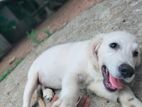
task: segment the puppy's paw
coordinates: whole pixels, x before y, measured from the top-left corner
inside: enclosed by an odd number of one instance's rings
[[[46,103],[49,103],[52,99],[54,95],[54,93],[52,89],[46,88],[47,89],[43,89],[43,97]]]

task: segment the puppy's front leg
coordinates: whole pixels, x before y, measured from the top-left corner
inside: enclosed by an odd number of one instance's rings
[[[142,102],[138,99],[137,99],[133,93],[130,89],[130,88],[127,87],[123,90],[121,90],[119,96],[119,100],[122,105],[122,107],[142,107]]]
[[[90,90],[97,94],[98,96],[103,97],[112,101],[117,102],[121,102],[119,103],[123,106],[121,107],[142,107],[142,102],[138,99],[137,99],[133,93],[130,89],[131,88],[126,87],[123,89],[118,91],[112,92],[109,91],[105,89],[105,88],[102,82],[93,82],[88,86],[89,90]]]
[[[74,107],[76,106],[76,102],[78,97],[79,88],[77,78],[74,74],[69,74],[67,75],[66,75],[62,82],[62,89],[60,94],[60,98],[53,104],[53,107]]]

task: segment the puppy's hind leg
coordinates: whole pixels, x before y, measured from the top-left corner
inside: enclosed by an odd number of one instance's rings
[[[69,72],[69,74],[65,76],[62,82],[62,88],[59,99],[55,102],[54,102],[52,107],[76,107],[76,103],[79,96],[79,85],[77,80],[79,79],[77,78],[76,74],[70,74]]]
[[[36,72],[29,72],[28,78],[25,88],[23,98],[23,107],[30,107],[30,104],[33,93],[37,87],[38,83],[38,73]]]

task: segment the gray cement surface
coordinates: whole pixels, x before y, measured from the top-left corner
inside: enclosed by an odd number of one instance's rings
[[[57,44],[63,43],[88,39],[95,36],[97,34],[103,32],[108,32],[116,30],[125,30],[135,34],[139,39],[142,47],[142,0],[104,0],[104,1],[98,4],[87,10],[73,20],[69,23],[62,29],[53,34],[50,38],[45,41],[28,55],[20,65],[3,81],[0,84],[0,107],[21,107],[22,105],[22,99],[24,87],[25,86],[27,73],[30,66],[34,59],[41,53],[49,47],[53,46]],[[91,95],[91,107],[122,107],[118,104],[116,104],[108,101],[102,98],[100,98],[94,95]],[[138,69],[137,74],[138,74],[136,80],[133,82],[135,83],[132,88],[137,96],[142,100],[142,71],[142,66]]]

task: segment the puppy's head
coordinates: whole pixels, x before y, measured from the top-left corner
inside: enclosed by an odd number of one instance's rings
[[[94,51],[99,68],[102,73],[104,80],[104,84],[107,89],[111,91],[115,91],[115,90],[123,88],[123,82],[121,81],[130,82],[133,80],[133,79],[135,75],[135,67],[139,65],[140,63],[140,50],[137,42],[136,37],[129,33],[120,31],[116,31],[118,32],[113,32],[105,34],[103,34],[97,37],[97,42],[94,43]]]

